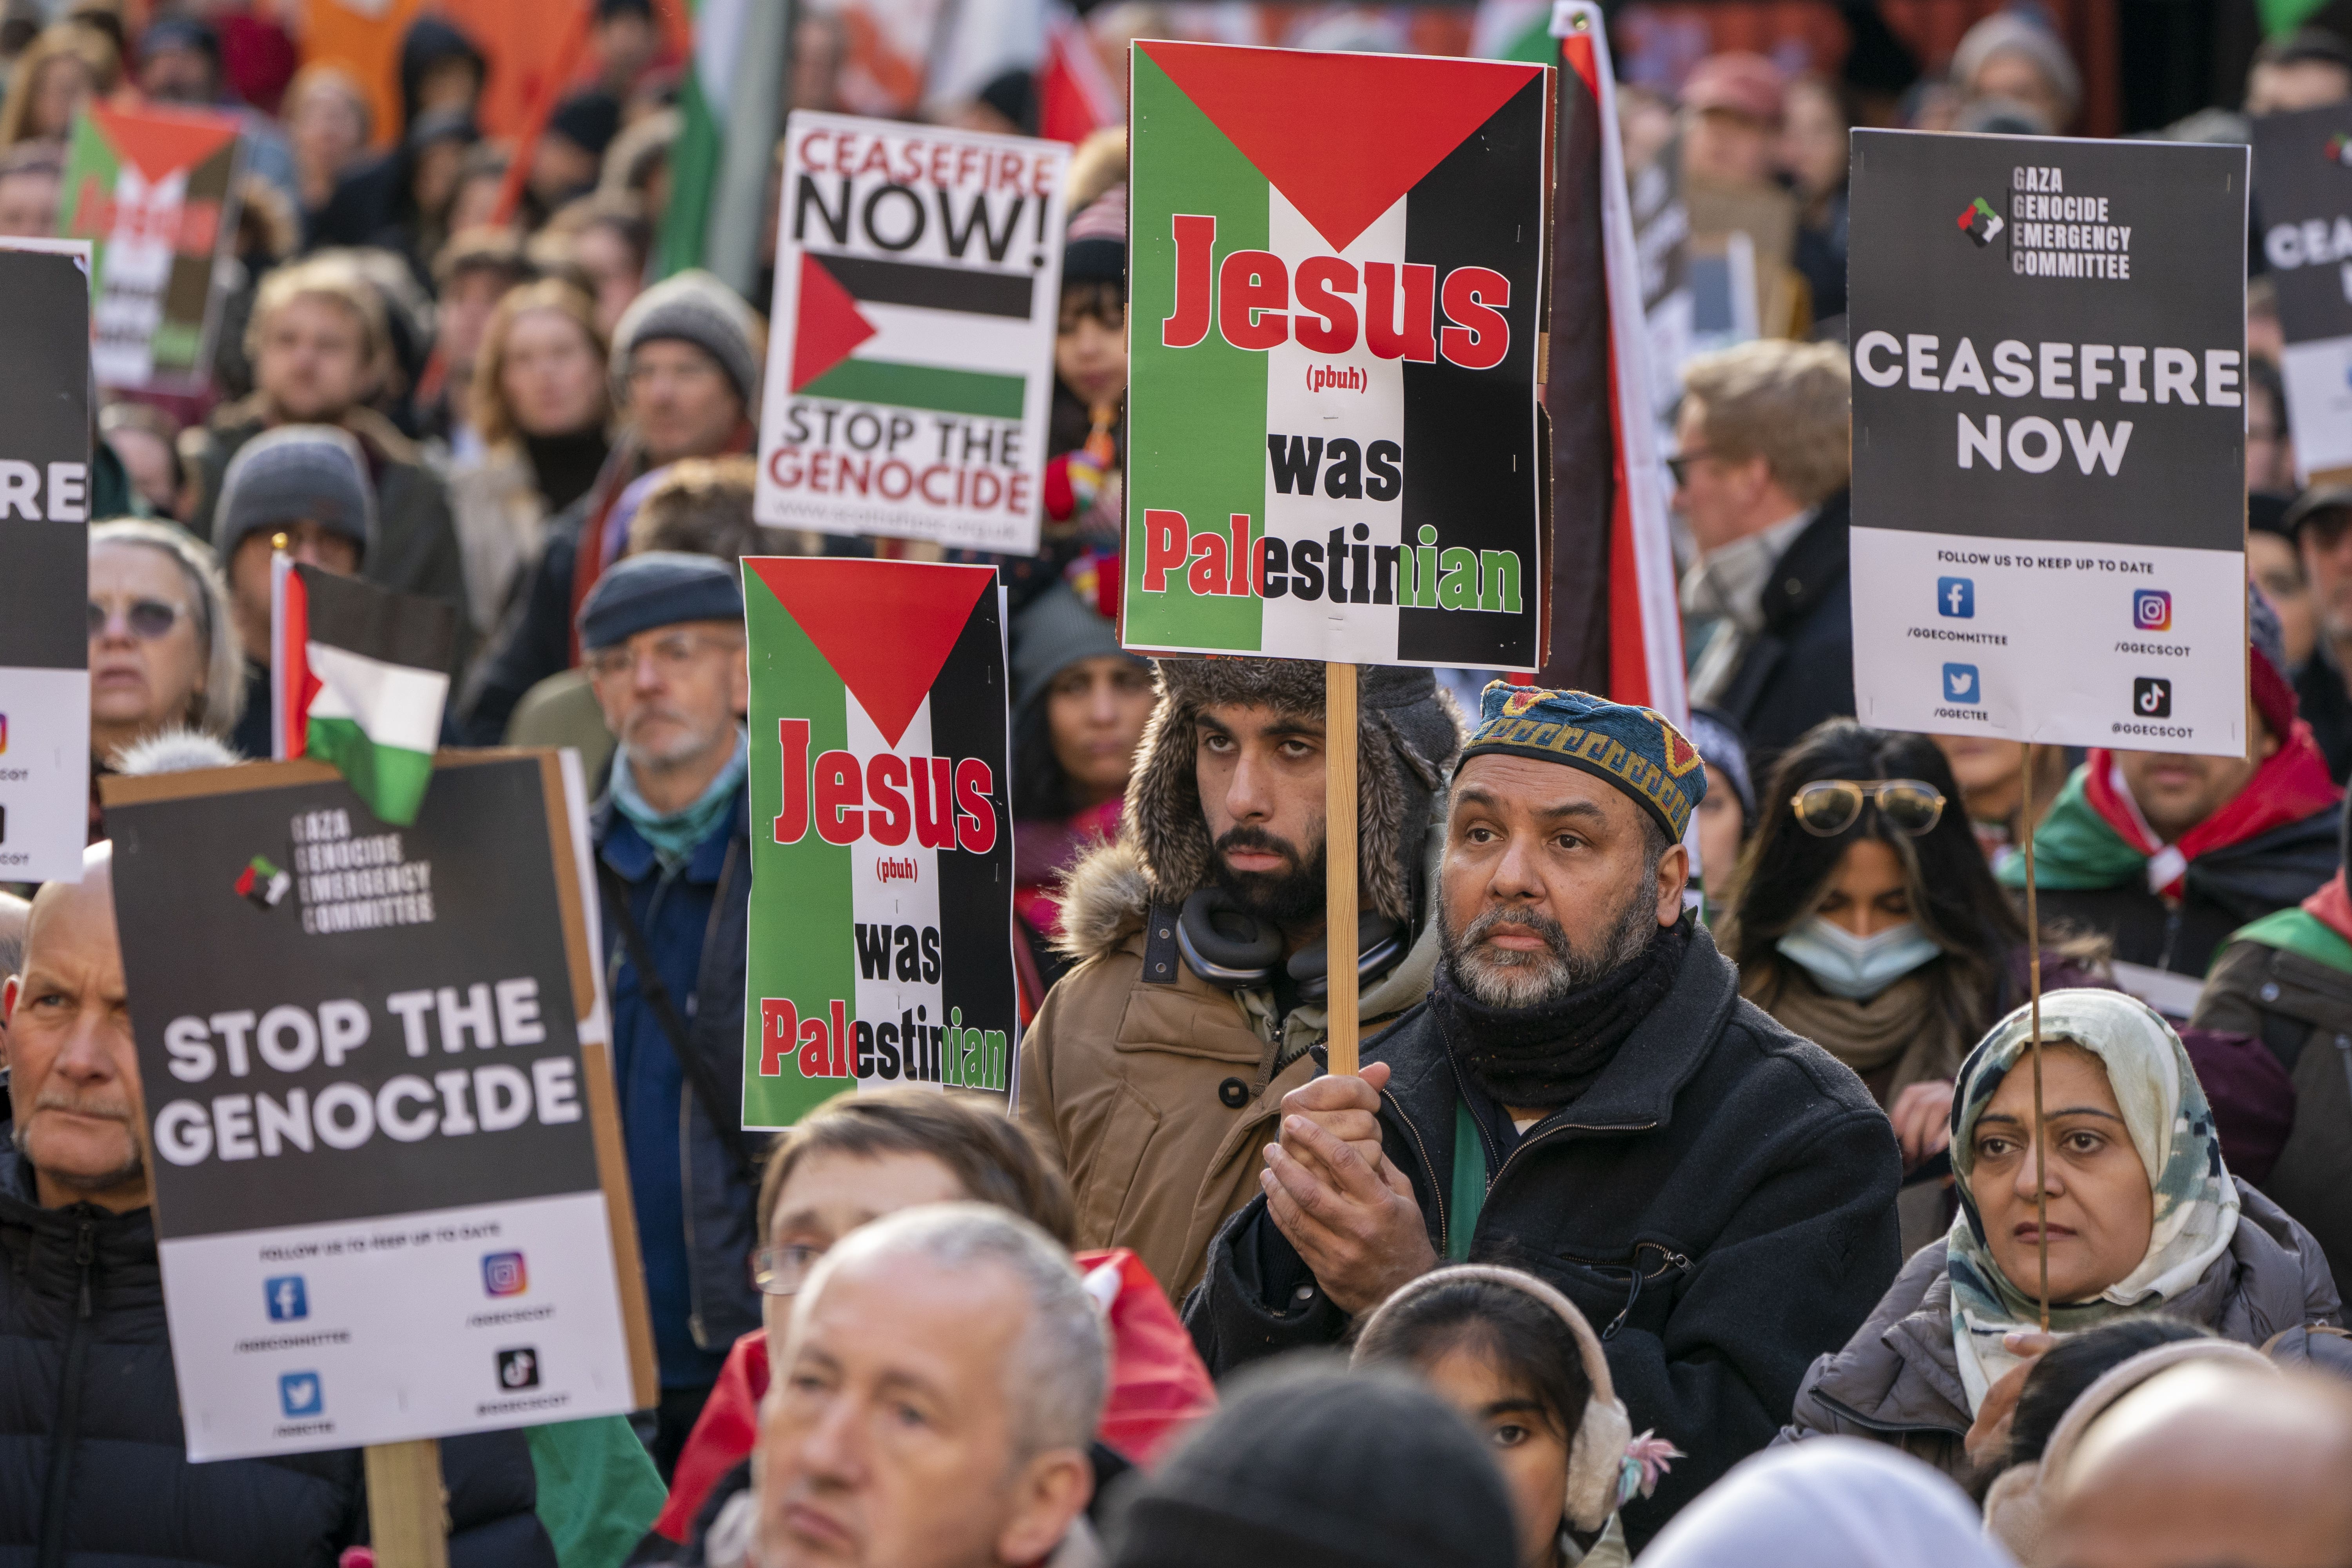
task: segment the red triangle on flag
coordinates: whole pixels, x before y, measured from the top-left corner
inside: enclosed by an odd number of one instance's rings
[[[890,747],[897,747],[967,623],[981,595],[995,584],[994,568],[924,563],[878,563],[850,558],[752,557],[745,559],[865,709]]]
[[[1342,250],[1545,68],[1517,63],[1266,49],[1166,42],[1136,43],[1336,250]]]
[[[790,390],[796,392],[849,355],[854,349],[877,334],[878,330],[861,313],[853,296],[826,270],[813,254],[802,252],[795,318]]]
[[[237,136],[240,124],[234,117],[216,113],[146,108],[135,110],[121,110],[93,103],[89,109],[102,136],[121,158],[133,164],[150,184],[158,183],[176,169],[194,169]]]

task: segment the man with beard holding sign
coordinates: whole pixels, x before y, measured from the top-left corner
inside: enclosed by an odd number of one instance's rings
[[[1773,1435],[1810,1360],[1860,1325],[1899,1265],[1895,1201],[1901,1167],[1891,1127],[1853,1073],[1739,997],[1736,971],[1684,908],[1688,818],[1706,788],[1698,752],[1657,713],[1576,693],[1495,683],[1454,780],[1437,894],[1442,952],[1429,999],[1363,1047],[1361,1077],[1323,1077],[1290,1092],[1259,1197],[1221,1231],[1184,1316],[1213,1373],[1300,1345],[1332,1342],[1405,1281],[1449,1261],[1494,1261],[1528,1268],[1565,1292],[1602,1331],[1611,1373],[1633,1423],[1686,1450],[1652,1498],[1624,1508],[1627,1538],[1637,1551],[1676,1510]]]

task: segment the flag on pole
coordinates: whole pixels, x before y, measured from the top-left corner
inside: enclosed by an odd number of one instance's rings
[[[705,264],[705,242],[721,166],[727,107],[748,13],[747,0],[693,0],[691,10],[694,45],[679,96],[680,132],[669,155],[670,196],[662,216],[656,245],[656,276],[662,278]]]
[[[1045,53],[1037,73],[1036,89],[1041,136],[1075,144],[1097,130],[1121,125],[1126,120],[1125,103],[1115,81],[1105,68],[1086,25],[1067,4],[1049,4],[1045,23]]]
[[[272,563],[272,731],[274,758],[311,757],[333,764],[379,819],[399,827],[414,825],[425,791],[450,684],[447,672],[457,640],[457,611],[441,601],[399,593],[293,562],[280,552]]]
[[[1470,55],[1477,58],[1538,64],[1559,64],[1558,46],[1550,34],[1554,0],[1479,0],[1475,15]]]

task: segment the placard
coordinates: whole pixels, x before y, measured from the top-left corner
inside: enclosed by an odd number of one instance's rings
[[[59,233],[92,242],[95,298],[91,354],[97,380],[107,387],[192,393],[205,390],[226,290],[216,286],[219,268],[234,255],[241,159],[240,123],[234,115],[173,108],[121,109],[93,102],[75,118],[59,204]]]
[[[106,782],[118,917],[149,1121],[150,1171],[169,1325],[191,1459],[205,1460],[385,1443],[632,1411],[655,1403],[656,1378],[584,907],[573,810],[555,753],[446,753],[415,826],[384,831],[331,767],[303,761]]]
[[[2298,482],[2308,483],[2314,474],[2352,468],[2352,101],[2258,118],[2252,121],[2257,246],[2276,292],[2279,320],[2285,343],[2281,368],[2294,441]]]
[[[2247,747],[2242,367],[2247,149],[2229,146],[1855,131],[1849,292],[1853,379],[1853,609],[1858,716],[1876,728],[2138,750],[2243,756]]]
[[[1541,662],[1538,406],[1550,175],[1550,68],[1526,64],[1139,41],[1131,51],[1130,379],[1122,640],[1135,649],[1241,653],[1354,662],[1532,668]]]
[[[751,677],[750,725],[753,885],[750,901],[743,1079],[746,1129],[782,1130],[834,1094],[905,1083],[1010,1097],[1017,1043],[1005,643],[995,568],[839,558],[746,557],[743,565]]]
[[[1052,393],[1064,225],[1061,187],[1070,149],[1056,142],[797,111],[789,116],[755,508],[760,522],[839,533],[904,537],[1000,552],[1033,554],[1038,542],[1040,486]]]
[[[90,700],[87,621],[89,489],[92,417],[89,369],[89,247],[81,242],[0,239],[0,295],[11,307],[0,319],[0,357],[10,372],[0,379],[0,882],[79,881],[89,827]]]

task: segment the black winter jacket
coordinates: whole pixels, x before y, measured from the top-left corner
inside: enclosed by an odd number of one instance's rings
[[[2139,875],[2115,888],[2038,890],[2039,917],[2046,931],[2067,927],[2112,938],[2115,960],[2203,978],[2219,949],[2239,927],[2308,898],[2333,875],[2340,859],[2340,811],[2333,806],[2303,820],[2198,857],[2187,864],[2180,900],[2167,900],[2149,889]]]
[[[1752,640],[1717,704],[1736,721],[1747,738],[1751,775],[1762,780],[1777,755],[1825,719],[1854,716],[1850,560],[1850,495],[1843,489],[1822,502],[1812,521],[1798,534],[1774,565],[1761,595],[1762,628]]]
[[[188,1463],[150,1210],[116,1215],[85,1204],[54,1210],[38,1206],[27,1162],[13,1152],[0,1153],[0,1568],[331,1568],[343,1546],[368,1539],[362,1455],[351,1449],[197,1465]],[[536,1484],[527,1443],[520,1431],[444,1439],[442,1457],[453,1521],[452,1568],[556,1568],[553,1547],[535,1513]]]
[[[1481,1113],[1489,1174],[1470,1256],[1531,1269],[1570,1296],[1602,1333],[1612,1379],[1637,1433],[1650,1428],[1685,1450],[1652,1498],[1627,1505],[1623,1523],[1637,1551],[1685,1503],[1778,1432],[1811,1360],[1843,1345],[1897,1274],[1896,1199],[1901,1163],[1889,1121],[1853,1073],[1738,996],[1736,972],[1703,930],[1695,933],[1675,985],[1582,1097],[1517,1136],[1506,1116]],[[1184,1318],[1213,1373],[1295,1347],[1337,1342],[1349,1327],[1267,1215],[1262,1195],[1230,1220],[1212,1246],[1207,1277],[1186,1301]],[[1385,1155],[1408,1176],[1439,1258],[1447,1256],[1451,1182],[1461,1080],[1426,1003],[1363,1047],[1362,1058],[1391,1065],[1381,1109]]]

